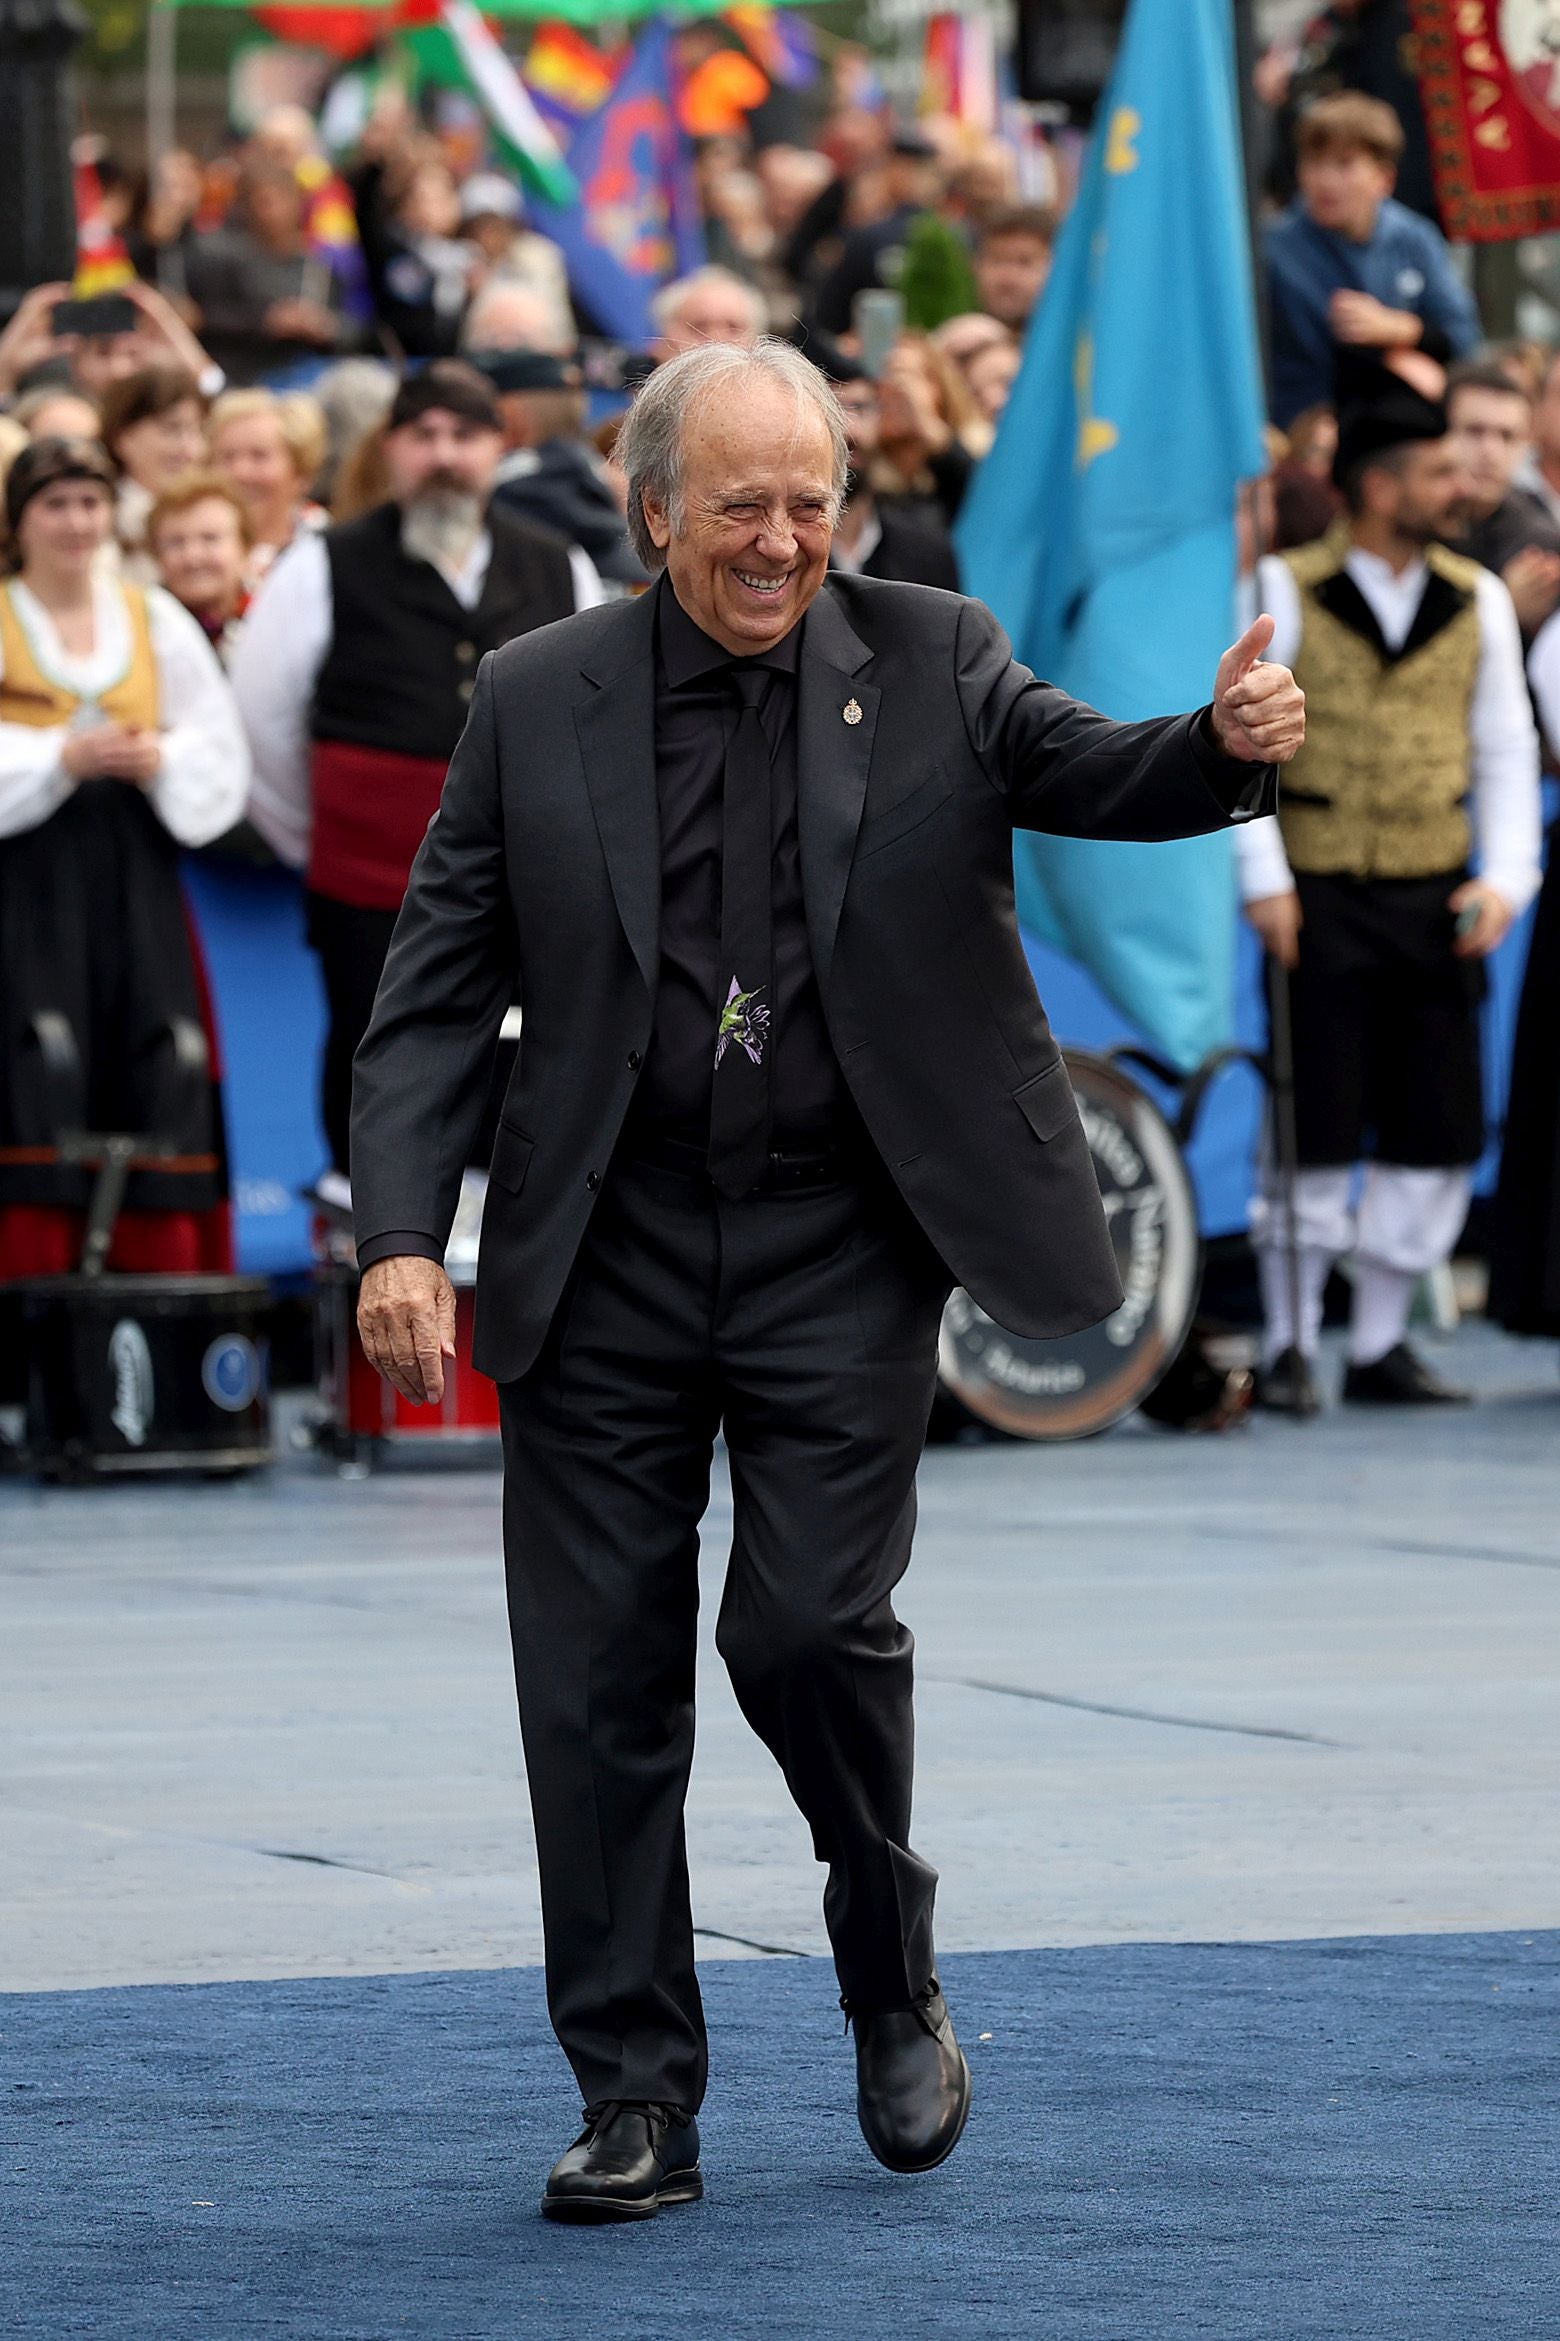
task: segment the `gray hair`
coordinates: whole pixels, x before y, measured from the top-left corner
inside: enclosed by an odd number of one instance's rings
[[[838,517],[850,460],[844,418],[832,388],[818,368],[790,344],[765,337],[749,348],[713,343],[685,352],[656,369],[639,393],[616,443],[615,459],[628,478],[628,530],[636,554],[652,572],[666,566],[666,554],[652,539],[644,508],[647,495],[668,514],[675,533],[684,526],[683,477],[686,430],[692,414],[712,393],[737,388],[739,379],[756,377],[780,384],[792,392],[800,408],[811,407],[825,423],[831,443],[832,467],[831,525]]]
[[[712,263],[697,267],[687,275],[662,286],[651,299],[650,308],[653,321],[662,332],[678,315],[688,294],[703,287],[713,287],[738,293],[749,303],[752,329],[757,335],[766,319],[766,303],[754,285],[731,269]]]

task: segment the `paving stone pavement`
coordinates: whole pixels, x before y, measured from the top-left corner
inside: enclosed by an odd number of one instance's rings
[[[1137,1425],[1086,1445],[934,1449],[922,1469],[922,1527],[901,1607],[918,1634],[920,1755],[916,1843],[942,1869],[939,1939],[947,1951],[1164,1939],[1222,1942],[1560,1925],[1552,1830],[1560,1763],[1560,1381],[1552,1345],[1520,1345],[1469,1326],[1441,1361],[1481,1389],[1480,1404],[1454,1416],[1333,1412],[1310,1428],[1262,1420],[1230,1439],[1181,1439]],[[56,1490],[0,1484],[0,1990],[507,1966],[540,1957],[534,1872],[503,1621],[496,1472],[397,1470],[354,1484],[296,1457],[252,1482]],[[689,1842],[701,1949],[709,1957],[822,1951],[818,1876],[804,1831],[706,1645]],[[705,1536],[707,1646],[730,1515],[721,1481]]]

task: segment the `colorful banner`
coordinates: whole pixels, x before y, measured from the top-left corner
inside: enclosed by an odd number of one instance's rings
[[[948,116],[974,131],[990,134],[997,129],[999,101],[995,23],[989,17],[970,17],[954,11],[942,11],[927,21],[920,109],[922,116]]]
[[[614,60],[576,29],[559,21],[541,25],[526,55],[522,69],[524,80],[534,96],[544,98],[576,120],[594,112],[609,95],[618,71]]]
[[[659,22],[644,33],[607,102],[584,122],[569,148],[568,162],[581,191],[581,200],[563,208],[537,202],[530,207],[531,224],[561,245],[572,289],[602,332],[641,347],[654,336],[651,301],[661,284],[698,266],[705,257],[689,142],[678,126],[670,30]]]
[[[1470,241],[1503,241],[1560,228],[1560,7],[1552,0],[1412,0],[1417,61],[1439,201],[1449,235]]]
[[[76,267],[72,290],[79,300],[117,290],[137,275],[123,238],[106,210],[99,172],[92,161],[78,160],[73,168],[77,234]]]

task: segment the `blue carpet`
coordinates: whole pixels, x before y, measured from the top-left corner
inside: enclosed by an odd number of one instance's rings
[[[942,2173],[895,2180],[868,2159],[851,2116],[851,2060],[824,1963],[776,1960],[704,1968],[716,2064],[704,2130],[710,2200],[635,2229],[555,2230],[534,2215],[540,2177],[571,2131],[576,2102],[545,2028],[540,1977],[533,1969],[10,1996],[1,2002],[0,2327],[11,2341],[111,2334],[121,2341],[383,2341],[400,2333],[473,2341],[805,2341],[936,2335],[1031,2341],[1478,2341],[1559,2330],[1560,1934],[1495,1934],[1250,1947],[1154,1946],[962,1956],[946,1963],[947,1987],[976,2072],[976,2109],[964,2146]]]

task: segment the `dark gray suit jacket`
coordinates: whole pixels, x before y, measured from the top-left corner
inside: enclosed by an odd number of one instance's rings
[[[829,1029],[849,1090],[892,1177],[954,1277],[1015,1333],[1051,1337],[1103,1319],[1122,1297],[1097,1186],[1067,1076],[1034,986],[1014,917],[1011,828],[1155,841],[1199,833],[1273,809],[1274,772],[1223,758],[1199,714],[1117,725],[1033,678],[982,604],[930,588],[831,575],[806,618],[798,681],[800,844],[811,946]],[[476,1363],[499,1381],[521,1375],[536,1356],[601,1188],[649,1040],[658,955],[660,865],[653,718],[653,596],[590,610],[517,639],[483,660],[465,733],[413,872],[370,1027],[356,1060],[351,1170],[359,1248],[368,1260],[396,1248],[441,1257],[487,1085],[498,1023],[518,988],[524,1029],[493,1152],[478,1282]]]

